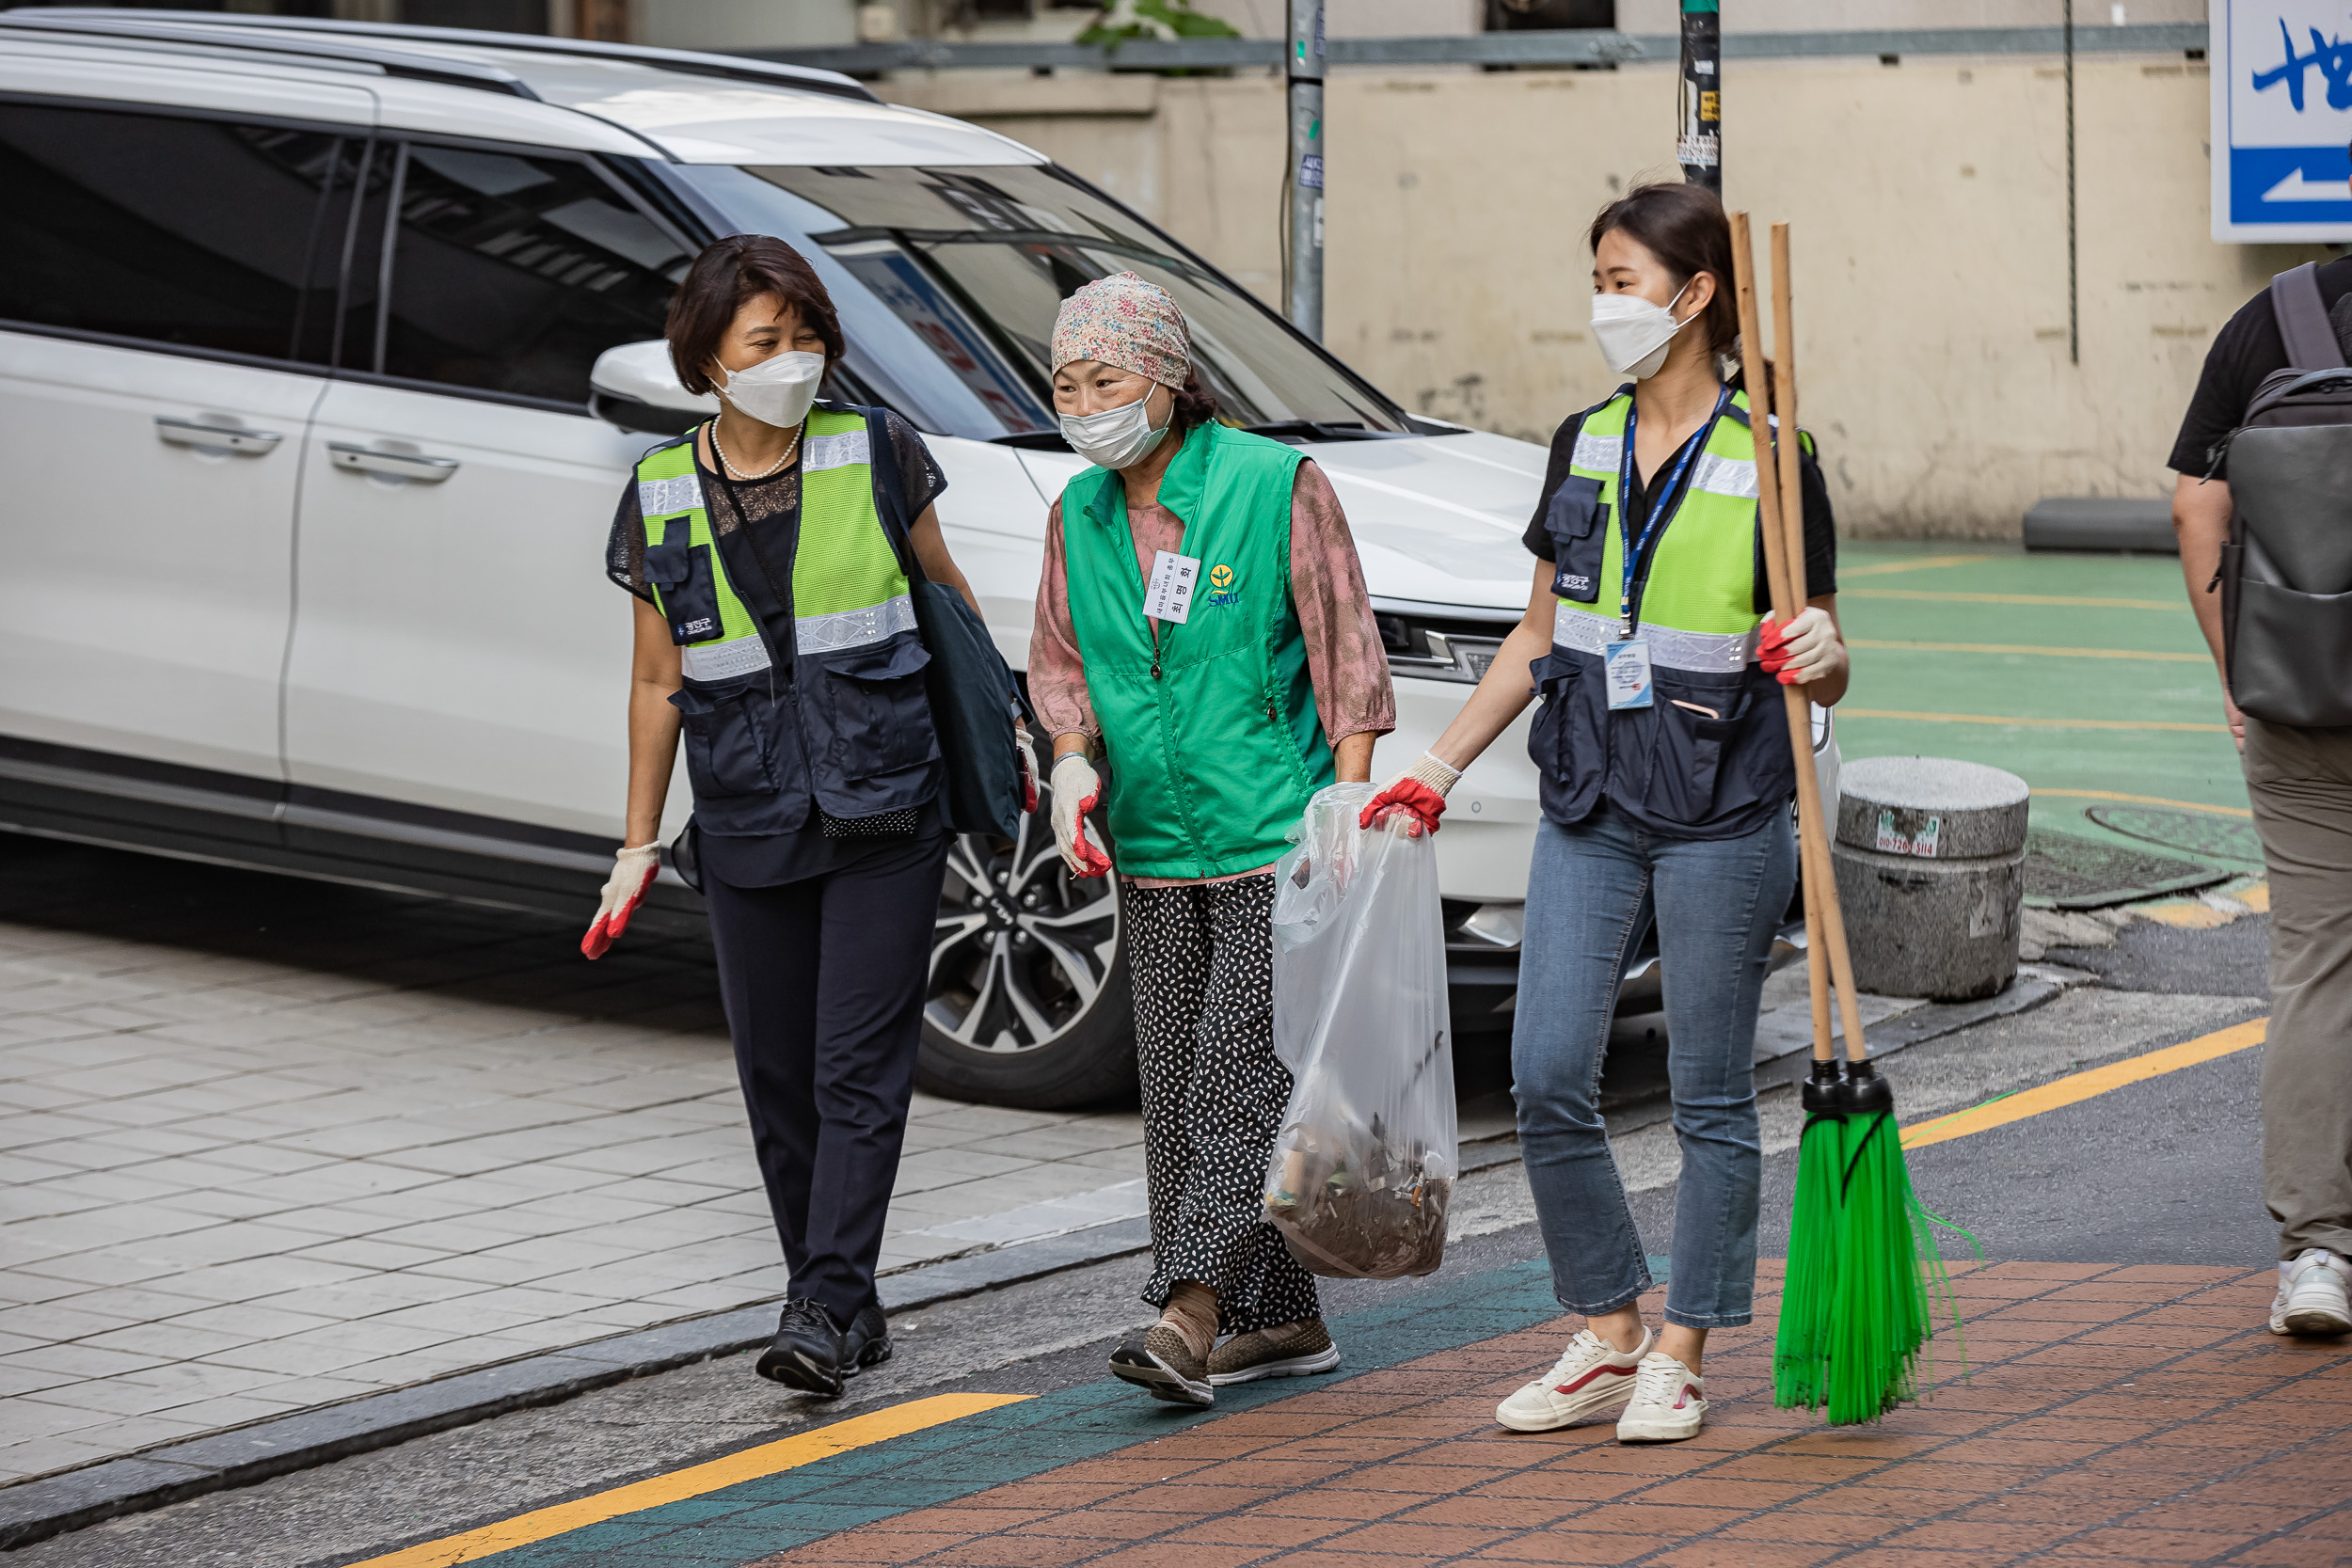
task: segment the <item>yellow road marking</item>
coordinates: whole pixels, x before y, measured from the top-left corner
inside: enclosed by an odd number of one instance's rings
[[[2147,919],[2180,929],[2212,929],[2230,923],[2239,917],[2201,902],[2185,900],[2160,904],[2136,906],[2137,912]]]
[[[2265,880],[2227,895],[2245,905],[2249,910],[2257,912],[2269,912],[2270,907],[2270,885]]]
[[[2185,614],[2190,612],[2185,601],[2086,596],[1986,594],[1888,589],[1840,590],[1839,597],[1944,602],[2127,609],[2173,611]]]
[[[1883,710],[1840,706],[1836,710],[1840,718],[1901,720],[1905,721],[2058,728],[2084,728],[2130,731],[2163,731],[2202,733],[2228,733],[2227,724],[2180,721],[2148,721],[2067,718],[2062,719],[1953,714],[1900,710]]]
[[[449,1568],[614,1518],[801,1466],[821,1459],[1035,1396],[967,1393],[939,1395],[897,1405],[701,1464],[350,1565],[354,1568]]]
[[[2036,787],[2029,792],[2034,796],[2095,800],[2168,807],[2250,818],[2250,810],[2247,809],[2133,794],[2097,790]]]
[[[1900,1142],[1906,1149],[1930,1146],[2016,1121],[2260,1044],[2265,1038],[2268,1021],[2265,1017],[2230,1027],[2178,1045],[2157,1049],[1956,1113],[1904,1128]]]
[[[1842,578],[1876,576],[1982,562],[1992,558],[1985,554],[1964,554],[1931,557],[1914,560],[1859,565],[1840,565],[1837,575]]]
[[[2210,663],[2209,654],[2163,651],[2143,651],[2014,644],[1987,644],[1860,639],[1850,638],[1845,640],[1849,647],[1868,649],[1989,655],[2020,655],[2087,658],[2123,659],[2171,662]]]

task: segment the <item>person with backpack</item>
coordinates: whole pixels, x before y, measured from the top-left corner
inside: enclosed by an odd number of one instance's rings
[[[2269,876],[2272,1007],[2262,1075],[2265,1202],[2279,1226],[2279,1280],[2268,1325],[2278,1335],[2336,1336],[2352,1326],[2352,256],[2281,273],[2217,334],[2169,463],[2178,475],[2171,510],[2189,598],[2221,675],[2223,709],[2237,745]]]

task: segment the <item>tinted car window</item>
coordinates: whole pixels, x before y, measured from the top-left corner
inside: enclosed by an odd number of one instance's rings
[[[1053,431],[1049,340],[1060,301],[1089,280],[1130,271],[1168,291],[1186,315],[1196,369],[1232,423],[1281,430],[1304,421],[1397,433],[1407,428],[1404,414],[1151,224],[1048,166],[974,168],[678,166],[672,172],[694,184],[745,231],[778,234],[807,253],[827,282],[850,342],[850,369],[932,430],[988,438]]]
[[[585,404],[592,363],[606,347],[661,336],[668,302],[691,258],[585,164],[415,143],[390,179],[399,192],[389,309],[382,324],[380,356],[347,325],[342,363],[411,379]],[[375,269],[371,244],[355,260],[355,319],[371,311]]]
[[[0,108],[0,314],[16,322],[117,335],[162,344],[288,357],[298,337],[311,343],[306,357],[325,358],[325,341],[310,328],[329,319],[342,235],[321,198],[358,142],[334,135],[229,121],[17,104]]]

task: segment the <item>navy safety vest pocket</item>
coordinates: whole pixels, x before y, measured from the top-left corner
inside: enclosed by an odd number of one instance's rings
[[[805,657],[804,662],[823,672],[825,678],[807,681],[803,687],[830,739],[831,769],[847,780],[867,779],[926,765],[940,755],[922,673],[931,657],[917,637],[908,633],[882,642]]]
[[[726,814],[726,801],[764,800],[779,792],[771,729],[761,712],[766,698],[745,682],[731,687],[702,689],[687,685],[669,699],[680,713],[690,779],[698,812]]]
[[[1598,797],[1606,763],[1606,705],[1597,657],[1558,648],[1532,664],[1530,674],[1541,703],[1530,727],[1529,752],[1539,772],[1539,806],[1548,818],[1565,823],[1580,820],[1591,811]]]
[[[1609,509],[1601,499],[1601,480],[1572,474],[1564,479],[1546,510],[1545,528],[1553,544],[1555,570],[1552,592],[1560,598],[1587,603],[1596,602],[1599,594],[1599,578],[1605,556],[1607,532],[1600,525]]]
[[[1740,772],[1724,766],[1749,724],[1755,689],[1744,673],[1707,673],[1663,669],[1656,671],[1654,706],[1639,715],[1628,711],[1617,718],[1645,720],[1650,731],[1645,747],[1627,734],[1627,751],[1647,756],[1646,804],[1652,815],[1676,823],[1697,825],[1754,798],[1742,789]],[[1786,754],[1785,722],[1774,727]]]
[[[683,645],[717,640],[723,634],[708,546],[689,545],[691,527],[688,519],[682,516],[667,520],[662,545],[647,546],[644,552],[644,577],[657,590],[675,644]]]

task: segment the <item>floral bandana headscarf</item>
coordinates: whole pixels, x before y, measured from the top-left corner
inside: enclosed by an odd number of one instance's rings
[[[1182,389],[1190,372],[1188,334],[1181,310],[1166,292],[1129,271],[1086,283],[1062,302],[1051,338],[1051,353],[1054,369],[1085,358],[1138,373],[1171,389]]]

